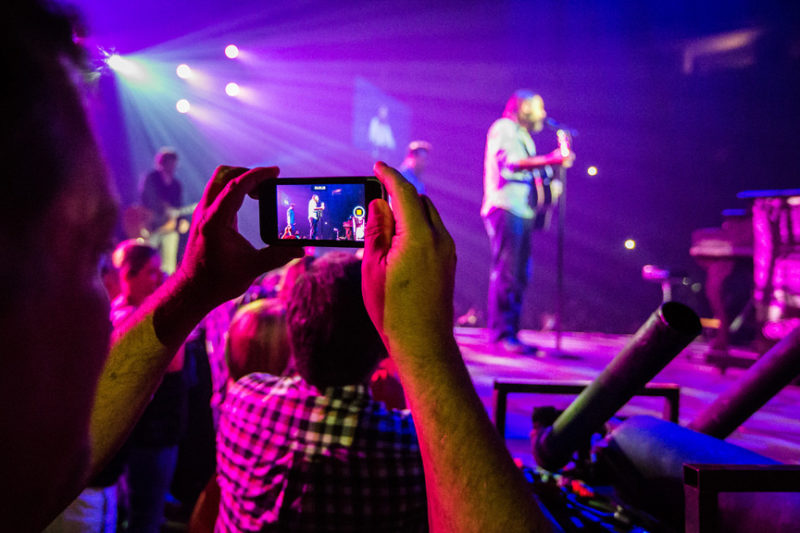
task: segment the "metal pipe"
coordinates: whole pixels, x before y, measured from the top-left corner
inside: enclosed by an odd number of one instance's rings
[[[591,435],[596,431],[659,372],[701,332],[700,321],[696,313],[686,306],[677,302],[666,302],[655,311],[621,351],[591,384],[582,392],[551,426],[538,435],[533,447],[534,457],[538,465],[550,471],[557,471],[569,462],[574,451],[589,442]]]
[[[789,334],[754,363],[733,386],[725,391],[710,405],[692,420],[688,428],[723,440],[728,436],[781,390],[800,374],[800,327],[796,327]]]

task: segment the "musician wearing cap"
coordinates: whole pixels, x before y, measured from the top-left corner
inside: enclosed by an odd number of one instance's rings
[[[481,213],[490,240],[491,256],[488,309],[488,325],[492,341],[511,353],[533,354],[537,351],[536,347],[525,344],[518,337],[522,298],[529,278],[531,266],[531,239],[536,211],[532,204],[536,201],[535,189],[537,178],[541,182],[544,166],[571,166],[575,155],[562,147],[546,154],[538,155],[531,134],[542,131],[547,115],[542,96],[529,90],[518,90],[509,98],[502,116],[492,124],[487,134],[484,169],[484,194]]]
[[[428,142],[421,140],[415,140],[409,144],[407,153],[403,161],[398,169],[403,176],[412,184],[415,186],[419,194],[425,194],[425,186],[421,178],[427,166],[429,154],[432,149],[432,145]]]

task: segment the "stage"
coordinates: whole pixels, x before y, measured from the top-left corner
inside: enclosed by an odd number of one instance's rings
[[[593,380],[623,347],[630,336],[593,333],[564,332],[561,343],[562,357],[555,354],[555,334],[551,332],[522,331],[520,337],[545,351],[542,357],[509,354],[489,343],[486,331],[481,328],[455,328],[456,337],[478,393],[493,420],[493,392],[495,380],[521,381],[530,380],[555,382],[560,381]],[[800,404],[800,387],[789,384],[729,437],[727,441],[782,462],[800,464],[800,420],[797,416],[797,409]],[[731,367],[724,372],[704,361],[703,355],[708,349],[706,343],[698,340],[685,349],[654,379],[652,383],[673,383],[680,386],[680,424],[685,425],[721,393],[733,384],[745,370]],[[531,412],[534,406],[551,405],[563,410],[574,398],[562,395],[509,394],[506,421],[506,442],[513,456],[519,458],[527,465],[533,464],[530,448]],[[664,398],[635,398],[620,411],[618,415],[647,414],[662,417]],[[732,355],[746,359],[755,359],[758,354],[733,348]]]

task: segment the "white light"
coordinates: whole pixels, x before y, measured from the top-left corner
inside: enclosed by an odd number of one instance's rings
[[[144,73],[141,67],[135,62],[116,54],[111,54],[106,60],[106,62],[111,69],[126,77],[130,78],[139,79],[143,77]]]
[[[237,96],[240,92],[240,87],[237,83],[233,82],[231,82],[226,85],[225,90],[226,94],[227,94],[232,97],[233,97]]]
[[[596,176],[598,172],[598,170],[596,166],[589,166],[587,169],[587,174],[590,176]]]
[[[186,64],[180,64],[176,69],[176,73],[179,78],[184,79],[188,79],[192,77],[192,69]]]
[[[177,111],[184,114],[189,112],[191,108],[191,106],[188,100],[185,99],[181,99],[177,101],[176,106]]]
[[[629,250],[632,250],[636,248],[636,244],[635,240],[631,239],[627,239],[624,243],[625,248]]]
[[[233,59],[237,58],[239,54],[239,50],[237,46],[233,44],[231,44],[225,47],[225,54],[229,59]]]

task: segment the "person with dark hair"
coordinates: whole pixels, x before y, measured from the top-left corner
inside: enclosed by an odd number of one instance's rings
[[[532,189],[543,168],[550,165],[572,165],[574,154],[564,156],[559,149],[544,155],[538,155],[531,134],[542,131],[547,114],[541,96],[528,90],[517,90],[508,101],[502,116],[492,124],[487,135],[484,168],[484,194],[481,212],[490,241],[491,259],[488,304],[488,325],[492,342],[499,343],[504,349],[513,353],[533,354],[537,349],[524,343],[518,337],[523,295],[530,275],[531,263],[531,241],[535,211],[531,204],[535,199]]]
[[[6,531],[39,531],[79,495],[89,481],[115,455],[151,397],[176,352],[196,323],[215,306],[242,293],[258,274],[279,266],[302,252],[288,248],[256,249],[237,232],[233,221],[246,193],[256,190],[261,182],[277,177],[277,169],[218,168],[206,188],[198,209],[200,215],[190,230],[186,254],[176,274],[149,297],[111,337],[108,298],[99,277],[99,259],[108,248],[117,215],[116,199],[82,104],[83,55],[69,15],[60,12],[49,2],[14,0],[0,5],[0,42],[4,51],[1,61],[6,77],[0,153],[5,164],[0,193],[4,207],[0,212],[0,331],[4,344],[0,367],[2,450],[0,457],[0,513]]]
[[[424,172],[427,166],[429,155],[432,149],[432,145],[429,142],[421,140],[416,140],[409,143],[407,153],[398,170],[405,179],[414,185],[419,194],[425,194],[425,186],[421,179]]]
[[[132,531],[157,533],[164,519],[164,508],[177,461],[179,444],[187,423],[187,384],[184,374],[184,350],[182,346],[168,367],[161,383],[134,428],[126,444],[127,484],[129,491],[129,525]],[[130,240],[120,243],[111,256],[120,273],[120,295],[111,303],[111,319],[114,326],[122,324],[165,280],[158,251],[153,247],[137,240]]]
[[[222,409],[218,439],[218,478],[222,496],[217,531],[414,531],[425,527],[427,520],[424,479],[416,434],[409,412],[389,410],[370,396],[368,385],[372,373],[387,352],[367,314],[361,292],[361,263],[355,256],[335,251],[315,261],[307,272],[298,278],[288,302],[287,321],[295,374],[281,377],[258,373],[245,376],[229,388]]]

